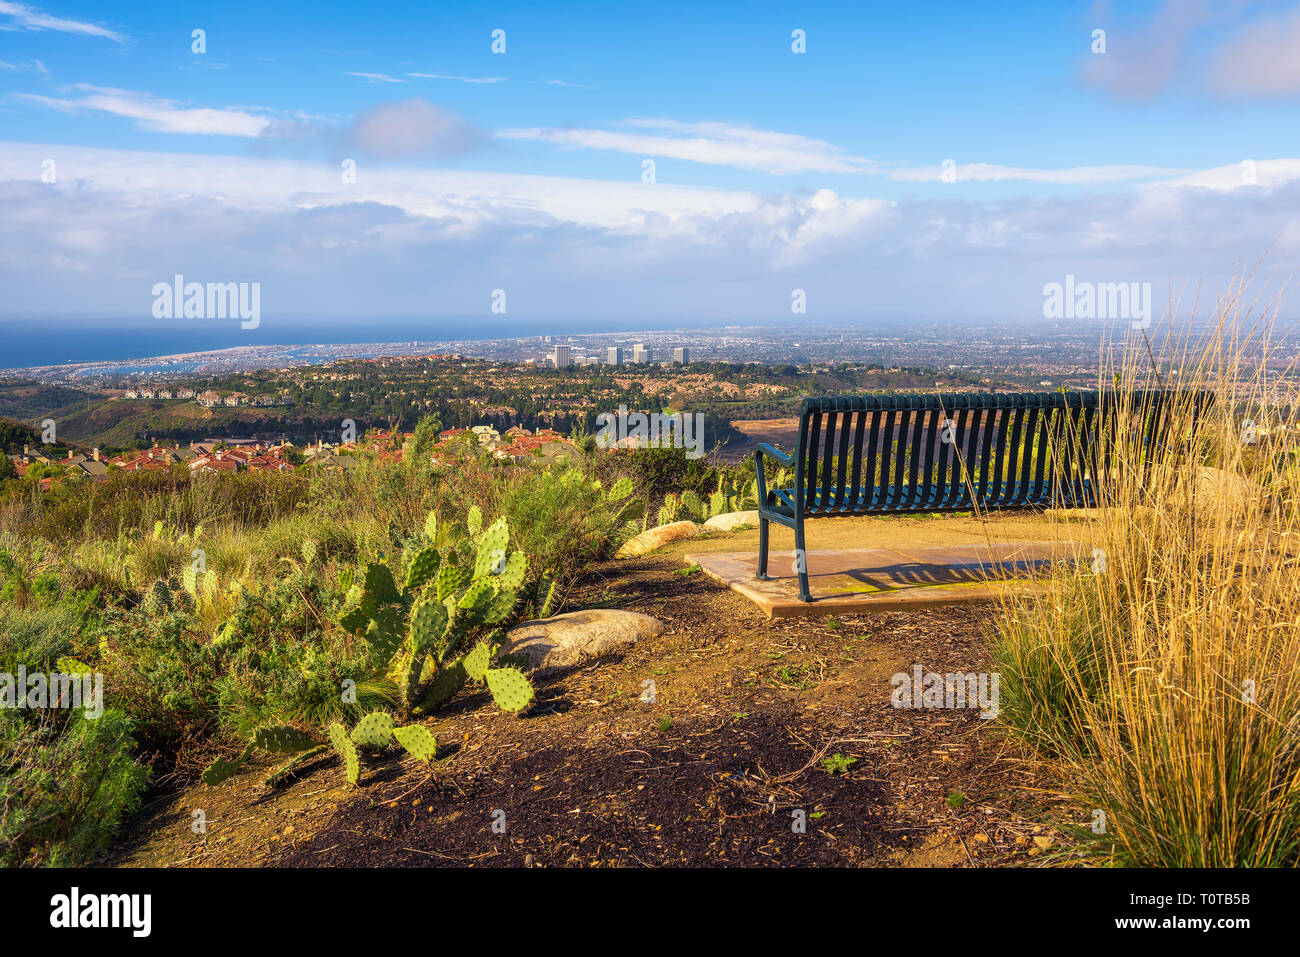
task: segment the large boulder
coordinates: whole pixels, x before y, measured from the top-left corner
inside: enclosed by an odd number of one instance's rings
[[[505,654],[524,654],[528,656],[530,667],[535,673],[541,675],[573,667],[621,650],[640,640],[663,633],[665,625],[657,619],[640,613],[606,609],[589,609],[526,622],[509,630],[501,650]]]
[[[731,531],[744,526],[757,526],[759,519],[759,510],[747,510],[716,515],[704,521],[705,526],[722,531]]]
[[[1238,474],[1213,467],[1203,466],[1198,469],[1195,491],[1195,502],[1198,511],[1211,513],[1222,512],[1237,514],[1260,502],[1263,490],[1254,482]]]
[[[623,544],[614,556],[618,558],[629,558],[644,555],[670,542],[694,537],[700,533],[701,526],[689,520],[683,520],[643,531]]]

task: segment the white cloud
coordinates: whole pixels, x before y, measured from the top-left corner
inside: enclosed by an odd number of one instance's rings
[[[805,288],[820,320],[924,315],[1004,318],[1039,315],[1042,285],[1070,273],[1096,281],[1151,281],[1159,290],[1188,278],[1213,284],[1241,261],[1254,261],[1281,235],[1274,255],[1295,256],[1300,239],[1300,183],[1285,182],[1236,193],[1168,185],[1144,190],[981,203],[955,197],[893,201],[845,196],[835,191],[758,193],[582,179],[358,164],[356,183],[342,184],[338,163],[79,148],[46,144],[0,143],[0,284],[6,291],[0,314],[148,316],[150,284],[175,272],[206,279],[260,281],[271,326],[283,315],[324,317],[457,316],[469,334],[488,335],[488,290],[509,288],[512,320],[545,314],[573,317],[788,317],[790,289]],[[40,183],[42,159],[58,162],[58,185]]]
[[[402,79],[378,73],[347,71],[345,75],[366,79],[370,82],[399,83],[406,82]]]
[[[1011,167],[985,163],[955,164],[953,171],[958,182],[974,181],[979,182],[1020,181],[1064,185],[1093,185],[1129,182],[1170,176],[1188,171],[1150,166],[1117,164],[1050,169]],[[889,170],[887,174],[891,179],[902,181],[929,182],[941,182],[944,171],[942,165]]]
[[[183,108],[174,101],[160,98],[142,92],[99,87],[78,83],[69,89],[85,94],[75,99],[50,97],[36,94],[15,93],[10,96],[69,113],[96,111],[134,119],[140,128],[150,131],[181,134],[225,135],[251,138],[261,136],[272,123],[271,118],[236,109]]]
[[[466,84],[493,84],[506,82],[508,78],[495,76],[483,77],[475,77],[414,72],[410,72],[406,76],[414,78],[454,81]]]
[[[0,16],[10,17],[14,28],[31,31],[52,31],[108,39],[120,43],[126,43],[126,37],[120,33],[96,24],[56,17],[35,8],[21,4],[0,0]]]
[[[1216,54],[1209,72],[1211,86],[1220,93],[1272,96],[1300,94],[1300,12],[1293,11],[1288,15],[1264,18],[1248,26],[1225,43]]]
[[[652,130],[652,133],[574,128],[534,128],[501,130],[497,135],[502,138],[548,142],[569,149],[583,148],[619,152],[647,157],[668,158],[778,174],[813,172],[838,173],[866,172],[874,166],[868,160],[853,156],[833,144],[799,135],[760,130],[717,122],[684,123],[665,119],[632,119],[623,124],[636,130]]]

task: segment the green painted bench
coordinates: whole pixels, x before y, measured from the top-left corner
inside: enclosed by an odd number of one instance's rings
[[[1095,506],[1098,479],[1108,468],[1109,443],[1099,441],[1103,422],[1139,430],[1144,447],[1166,449],[1174,417],[1176,391],[1129,392],[1125,407],[1109,392],[911,394],[804,398],[801,405],[797,446],[790,455],[764,443],[755,450],[760,539],[757,578],[771,581],[767,574],[769,522],[793,528],[800,599],[810,601],[804,527],[807,520],[822,517]],[[768,489],[765,468],[767,459],[793,471],[793,487]],[[1193,422],[1213,398],[1209,392],[1191,395]]]

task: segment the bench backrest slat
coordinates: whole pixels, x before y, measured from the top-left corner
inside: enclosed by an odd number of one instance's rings
[[[1113,443],[1103,438],[1125,427],[1139,436],[1144,468],[1150,468],[1170,442],[1187,440],[1174,434],[1180,408],[1172,393],[1153,391],[1133,393],[1124,409],[1109,393],[1086,392],[1064,393],[847,396],[804,399],[795,458],[795,506],[804,514],[854,514],[866,512],[968,510],[974,508],[1040,507],[1050,505],[1081,506],[1095,503],[1099,483],[1111,466]],[[1209,393],[1196,393],[1192,422],[1212,399]]]

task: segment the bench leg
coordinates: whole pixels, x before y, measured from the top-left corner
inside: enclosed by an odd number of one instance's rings
[[[759,523],[759,545],[758,566],[756,580],[767,581],[772,580],[767,573],[769,546],[769,521],[760,514]]]
[[[812,602],[812,597],[810,592],[807,568],[807,554],[805,546],[804,525],[801,515],[796,518],[795,537],[795,545],[796,565],[799,581],[799,597],[802,602]]]

